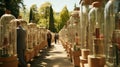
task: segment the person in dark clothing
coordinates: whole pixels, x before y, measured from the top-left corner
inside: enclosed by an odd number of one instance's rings
[[[59,36],[56,32],[54,36],[55,44],[56,44],[59,38]]]
[[[19,67],[27,67],[27,64],[25,60],[25,56],[26,44],[26,31],[21,27],[20,22],[18,19],[17,24],[17,54],[19,61],[20,65],[19,63]]]
[[[50,31],[48,31],[47,36],[48,47],[52,47],[51,46],[52,34],[51,35]]]
[[[54,36],[55,43],[56,45],[57,40],[57,36],[56,32]]]

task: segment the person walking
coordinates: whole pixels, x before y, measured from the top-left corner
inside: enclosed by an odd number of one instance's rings
[[[51,45],[52,35],[49,30],[47,34],[47,40],[48,46],[50,49]]]
[[[19,20],[17,22],[17,54],[19,61],[20,65],[19,63],[19,67],[27,67],[27,64],[25,60],[25,56],[26,44],[26,32],[22,27]]]
[[[55,44],[60,41],[57,40],[59,40],[59,36],[58,33],[55,33],[54,37],[55,43]]]
[[[57,41],[57,33],[55,33],[54,37],[55,45]]]

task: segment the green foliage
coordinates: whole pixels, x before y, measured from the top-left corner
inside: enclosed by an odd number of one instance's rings
[[[53,31],[51,32],[56,32],[55,26],[54,23],[54,19],[52,6],[50,6],[50,10],[49,21],[49,30]]]
[[[33,19],[33,12],[31,8],[30,7],[30,12],[29,21],[30,23]]]
[[[23,17],[22,18],[26,21],[29,22],[29,10],[27,9],[22,9],[21,7],[19,15]]]
[[[70,15],[69,17],[69,12],[66,6],[65,6],[60,13],[60,18],[61,22],[60,25],[60,29],[64,28],[63,27],[69,19]]]
[[[2,8],[5,8],[10,10],[12,14],[17,18],[19,16],[19,8],[21,7],[19,5],[21,4],[24,7],[23,0],[0,0],[0,2],[4,4],[4,7],[3,6],[0,6],[0,8],[2,7]],[[0,11],[2,11],[1,8]],[[1,16],[2,14],[0,14]],[[0,12],[1,13],[1,12]],[[3,13],[3,12],[2,12]]]
[[[60,14],[58,13],[56,13],[52,10],[53,13],[50,15],[54,14],[53,15],[52,17],[49,17],[50,13],[50,9],[51,3],[47,2],[46,2],[41,5],[40,6],[38,12],[39,10],[39,14],[40,18],[38,25],[39,23],[39,26],[43,26],[42,25],[48,28],[49,26],[50,28],[51,29],[51,25],[53,25],[55,26],[52,26],[53,28],[52,29],[55,29],[56,32],[59,32],[60,28],[61,30],[64,25],[65,23],[66,25],[66,22],[69,18],[69,14],[68,10],[66,6],[64,7]],[[50,25],[49,24],[49,22],[53,22],[54,23]],[[50,20],[51,19],[53,20]]]
[[[55,24],[56,32],[59,32],[60,28],[60,22],[61,24],[59,13],[55,13],[54,15],[55,21],[54,19],[55,23],[53,24]]]
[[[50,8],[51,3],[47,2],[46,2],[44,3],[40,6],[38,12],[39,10],[39,17],[40,15],[39,19],[40,19],[38,23],[40,26],[42,25],[46,27],[48,27],[49,22],[48,24],[49,19],[48,21],[50,11],[49,7]]]
[[[39,19],[39,17],[37,8],[36,4],[33,4],[30,9],[30,11],[29,22],[38,23]]]
[[[46,2],[42,4],[39,9],[39,13],[42,18],[48,18],[49,16],[50,9],[49,11],[49,9],[51,4],[48,2]]]
[[[4,14],[5,6],[5,5],[1,0],[0,2],[0,17]]]

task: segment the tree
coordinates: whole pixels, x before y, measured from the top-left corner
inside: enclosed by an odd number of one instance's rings
[[[54,21],[55,27],[57,31],[55,32],[59,32],[60,28],[60,21],[61,23],[60,19],[59,12],[55,12],[57,13],[54,13],[54,18],[55,20]]]
[[[30,9],[30,11],[29,22],[38,23],[39,19],[39,17],[37,8],[36,4],[33,4]]]
[[[54,21],[53,11],[52,6],[50,6],[50,10],[49,21],[49,30],[53,31],[51,32],[56,32]]]
[[[26,9],[20,8],[20,12],[19,15],[22,16],[22,19],[23,17],[25,21],[29,22],[29,12],[30,14],[29,9]]]
[[[77,7],[75,2],[74,7],[75,9]]]
[[[60,29],[64,28],[63,27],[69,19],[70,15],[69,17],[69,12],[66,6],[65,6],[60,13],[60,18],[61,22],[60,25]]]
[[[0,2],[0,17],[4,14],[5,6],[5,5],[1,0]]]
[[[21,3],[22,7],[26,8],[24,6],[26,5],[23,4],[23,0],[0,0],[1,3],[5,4],[4,8],[9,9],[13,15],[17,18],[19,15],[19,11],[20,5]],[[0,7],[1,7],[1,6],[0,5]],[[0,11],[0,13],[1,13],[1,12]]]
[[[40,18],[39,23],[40,26],[48,27],[48,20],[50,11],[49,7],[50,8],[51,3],[47,2],[46,2],[42,4],[39,9],[39,14]]]
[[[33,12],[31,7],[30,10],[29,21],[30,23],[33,19]]]

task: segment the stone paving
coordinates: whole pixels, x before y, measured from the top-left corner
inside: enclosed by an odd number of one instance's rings
[[[47,48],[43,49],[40,53],[40,56],[34,58],[34,59],[31,63],[30,61],[31,67],[74,67],[72,63],[72,61],[71,63],[67,56],[66,52],[61,44],[62,43],[56,44],[52,43],[52,47],[51,48]]]

